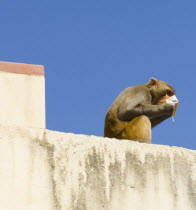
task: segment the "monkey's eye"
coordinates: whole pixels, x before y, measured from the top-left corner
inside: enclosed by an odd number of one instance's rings
[[[167,90],[166,93],[168,96],[173,96],[174,95],[173,91],[169,90]]]

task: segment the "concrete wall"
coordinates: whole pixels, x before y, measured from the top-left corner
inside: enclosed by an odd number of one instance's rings
[[[45,88],[44,67],[39,65],[22,64],[16,63],[4,62],[0,62],[0,120],[0,124],[7,125],[17,125],[30,127],[45,128]]]
[[[196,151],[181,148],[149,144],[144,144],[130,141],[110,139],[92,136],[78,135],[58,132],[41,129],[10,126],[0,126],[0,209],[13,210],[86,210],[98,210],[102,209],[109,210],[176,210],[194,210],[196,206]]]

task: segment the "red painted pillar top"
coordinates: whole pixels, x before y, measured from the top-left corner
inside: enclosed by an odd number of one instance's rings
[[[0,71],[8,72],[13,73],[21,74],[34,75],[44,75],[44,66],[40,65],[25,64],[21,63],[4,62],[0,61]]]

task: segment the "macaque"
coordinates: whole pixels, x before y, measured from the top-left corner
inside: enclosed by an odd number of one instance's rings
[[[175,110],[175,106],[171,104],[163,103],[159,103],[166,95],[171,96],[175,95],[175,91],[170,85],[163,81],[158,80],[154,78],[151,78],[149,83],[141,85],[129,87],[122,92],[120,94],[115,100],[107,112],[105,119],[104,137],[133,140],[145,143],[151,143],[151,129],[166,119],[172,116]]]

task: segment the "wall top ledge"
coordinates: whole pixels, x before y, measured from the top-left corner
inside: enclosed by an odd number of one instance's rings
[[[42,65],[36,65],[20,63],[6,62],[0,61],[0,71],[12,73],[22,74],[33,75],[44,75],[44,66]]]

